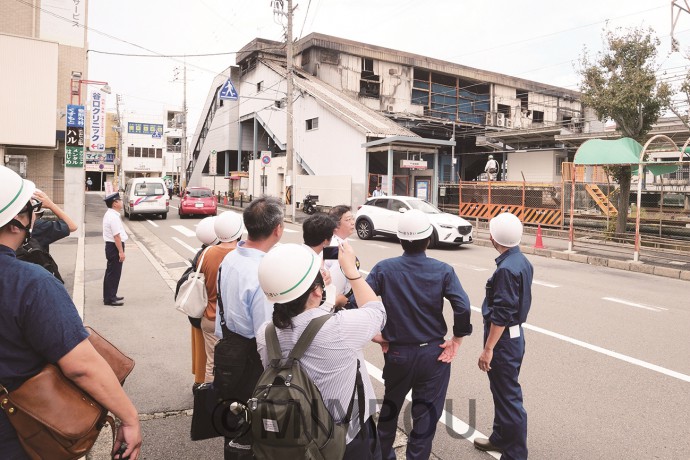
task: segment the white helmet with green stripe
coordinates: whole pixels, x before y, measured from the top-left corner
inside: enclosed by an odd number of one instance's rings
[[[421,240],[429,237],[433,232],[433,227],[428,216],[423,212],[415,208],[404,213],[399,219],[398,224],[397,235],[399,239],[410,241]]]
[[[4,166],[0,166],[0,227],[8,223],[17,216],[30,200],[36,188],[34,183],[28,180],[23,179],[14,171]]]
[[[283,303],[291,302],[307,292],[312,287],[321,267],[321,258],[312,250],[304,246],[296,244],[282,244],[274,248],[263,257],[258,269],[259,284],[270,302]]]

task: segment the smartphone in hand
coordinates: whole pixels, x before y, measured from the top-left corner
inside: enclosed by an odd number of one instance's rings
[[[323,256],[324,260],[336,260],[338,259],[339,247],[337,246],[329,246],[323,248]]]

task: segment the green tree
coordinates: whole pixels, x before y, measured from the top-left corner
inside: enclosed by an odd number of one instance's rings
[[[668,105],[670,90],[667,84],[657,80],[657,48],[660,43],[652,29],[635,28],[624,31],[618,30],[604,34],[605,49],[592,59],[585,50],[581,58],[579,72],[582,78],[580,85],[583,104],[594,109],[602,119],[615,121],[618,129],[624,137],[630,137],[643,144],[652,126],[658,119],[661,113]],[[618,182],[620,189],[617,205],[618,213],[616,224],[616,234],[625,234],[627,215],[630,200],[631,166],[614,166],[607,168],[609,173]]]

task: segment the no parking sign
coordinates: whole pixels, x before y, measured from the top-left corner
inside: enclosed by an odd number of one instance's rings
[[[270,154],[268,154],[264,153],[261,158],[262,166],[262,167],[266,167],[270,166],[271,158]]]

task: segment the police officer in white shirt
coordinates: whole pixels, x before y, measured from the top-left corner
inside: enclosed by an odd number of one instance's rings
[[[125,259],[125,243],[128,237],[123,225],[120,215],[120,211],[123,206],[120,195],[116,192],[105,197],[104,200],[108,208],[103,218],[103,238],[105,242],[105,253],[107,261],[107,265],[103,282],[103,297],[104,305],[115,306],[120,306],[124,304],[124,298],[117,295],[122,270],[122,266]]]

